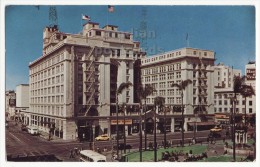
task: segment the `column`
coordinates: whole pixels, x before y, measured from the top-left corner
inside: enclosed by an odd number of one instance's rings
[[[171,120],[171,132],[174,132],[175,125],[174,127],[175,123],[175,119],[173,117]]]
[[[237,143],[237,133],[235,133],[235,143]]]
[[[245,143],[247,143],[247,133],[245,133]]]

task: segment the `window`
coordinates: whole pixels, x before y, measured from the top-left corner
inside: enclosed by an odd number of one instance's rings
[[[101,31],[96,31],[96,35],[99,36],[101,36]]]
[[[249,106],[252,106],[252,101],[249,101]]]
[[[253,112],[252,108],[249,108],[249,113],[252,113]]]
[[[125,39],[130,39],[130,34],[125,34]]]

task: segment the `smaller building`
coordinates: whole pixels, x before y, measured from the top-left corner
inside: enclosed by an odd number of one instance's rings
[[[6,119],[14,118],[15,113],[16,99],[16,94],[14,90],[8,90],[10,91],[6,91],[5,94],[5,112],[6,112],[5,114],[7,118]]]
[[[29,121],[24,119],[29,111],[29,84],[21,84],[16,86],[16,106],[15,111],[17,118],[18,116],[19,121],[24,122],[22,123],[28,124]]]

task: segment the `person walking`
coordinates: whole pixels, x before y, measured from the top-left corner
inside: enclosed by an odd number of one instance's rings
[[[74,158],[73,151],[73,149],[70,150],[70,154],[69,158]]]

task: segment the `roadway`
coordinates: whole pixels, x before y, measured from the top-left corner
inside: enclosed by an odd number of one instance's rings
[[[14,156],[21,155],[23,156],[30,155],[54,154],[58,158],[64,161],[78,161],[78,159],[76,158],[69,159],[70,150],[76,148],[74,147],[85,149],[89,149],[89,142],[67,141],[61,140],[61,139],[49,141],[44,138],[37,136],[33,136],[22,130],[21,132],[20,125],[15,126],[15,122],[9,122],[9,127],[6,131],[6,154]],[[109,150],[111,150],[113,144],[117,144],[115,140],[110,140],[108,141],[95,141],[95,148],[99,147],[101,149],[105,147]],[[139,149],[139,135],[132,135],[127,137],[126,143],[132,145],[133,149]],[[167,133],[167,141],[173,142],[178,145],[181,138],[181,132],[175,133]],[[197,140],[198,139],[205,141],[210,131],[200,131],[196,133]],[[194,133],[192,132],[185,132],[185,144],[193,137]],[[157,134],[157,144],[161,144],[164,138],[164,134]],[[147,147],[149,142],[153,142],[154,136],[148,133],[147,138]],[[120,139],[119,143],[123,143],[123,139]],[[144,134],[143,136],[143,148],[144,146]]]

